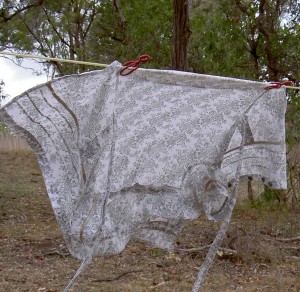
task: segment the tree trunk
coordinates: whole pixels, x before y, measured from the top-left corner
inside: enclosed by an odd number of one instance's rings
[[[189,25],[189,9],[188,0],[173,0],[173,32],[172,55],[172,69],[178,70],[187,71],[188,67],[188,46],[190,34]]]

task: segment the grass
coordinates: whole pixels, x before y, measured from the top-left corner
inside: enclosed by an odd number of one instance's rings
[[[81,263],[68,254],[59,228],[54,217],[39,168],[34,156],[29,151],[19,152],[0,152],[0,291],[14,292],[32,291],[49,292],[62,291]],[[292,213],[289,209],[273,204],[266,206],[251,204],[243,200],[236,207],[223,246],[236,251],[233,255],[220,253],[214,263],[204,284],[203,291],[300,291],[300,242],[283,242],[276,239],[300,236],[300,213]],[[118,255],[97,258],[81,276],[72,291],[140,292],[149,291],[175,292],[190,291],[202,261],[205,257],[206,251],[190,253],[169,253],[163,250],[149,246],[141,242],[133,241],[126,247],[125,251]],[[204,247],[211,243],[218,229],[218,225],[202,217],[197,220],[189,223],[175,244],[180,248]]]
[[[25,140],[18,137],[10,134],[7,132],[0,131],[0,149],[1,152],[8,151],[16,151],[14,152],[25,151],[30,152],[30,148],[28,144],[27,144]],[[1,131],[1,122],[0,124],[0,129]]]

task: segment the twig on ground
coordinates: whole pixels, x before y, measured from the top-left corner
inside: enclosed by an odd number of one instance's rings
[[[174,250],[173,251],[177,253],[195,253],[207,250],[210,246],[211,245],[207,245],[207,246],[195,248],[183,249],[185,248],[181,249],[183,248],[174,248]]]
[[[300,250],[300,245],[299,247],[287,246],[285,247],[283,246],[279,248],[284,249],[288,249],[297,251]]]
[[[300,260],[300,257],[298,256],[286,256],[287,258],[296,260]]]
[[[292,238],[276,238],[276,240],[284,242],[289,242],[300,241],[300,236]]]
[[[150,286],[149,289],[155,289],[166,284],[165,280],[164,282],[161,282],[156,285]]]
[[[224,248],[219,248],[217,253],[221,253],[220,254],[222,253],[222,256],[232,255],[236,255],[237,253],[237,251],[232,249]]]
[[[70,253],[66,251],[56,250],[58,249],[52,249],[54,250],[43,253],[44,256],[55,255],[59,255],[61,257],[65,257],[70,255]]]
[[[174,249],[174,252],[183,253],[194,253],[201,252],[206,250],[211,246],[209,245],[207,246],[196,248],[185,249],[177,248]],[[220,248],[222,247],[218,248],[218,252],[223,253],[223,255],[233,255],[237,254],[237,251],[232,249],[224,248]]]
[[[147,270],[144,270],[140,269],[138,270],[133,270],[125,271],[122,273],[114,277],[109,277],[107,278],[94,280],[93,282],[108,282],[115,281],[128,274],[132,273],[136,273],[147,272]]]

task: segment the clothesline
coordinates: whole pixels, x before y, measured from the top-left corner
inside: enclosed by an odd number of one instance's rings
[[[26,58],[39,59],[47,61],[52,61],[69,63],[85,65],[90,66],[95,66],[104,68],[108,66],[107,64],[96,63],[92,62],[80,61],[66,59],[47,57],[34,55],[28,54],[15,53],[15,52],[0,51],[0,55],[8,55],[22,58]],[[285,88],[295,90],[300,90],[300,87],[297,87],[285,85]]]
[[[28,54],[23,54],[11,52],[2,51],[0,54],[5,55],[9,55],[18,57],[23,58],[28,58],[39,59],[48,61],[52,61],[69,63],[86,65],[93,66],[102,67],[106,67],[109,65],[105,64],[97,63],[90,62],[80,61],[66,59],[47,57],[34,55]]]

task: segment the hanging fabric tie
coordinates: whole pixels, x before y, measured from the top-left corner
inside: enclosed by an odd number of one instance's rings
[[[120,75],[122,76],[126,76],[130,74],[139,68],[139,64],[147,62],[150,58],[150,56],[146,54],[142,55],[141,55],[138,60],[132,60],[127,62],[121,65],[125,66],[125,68],[124,68],[120,71]]]

